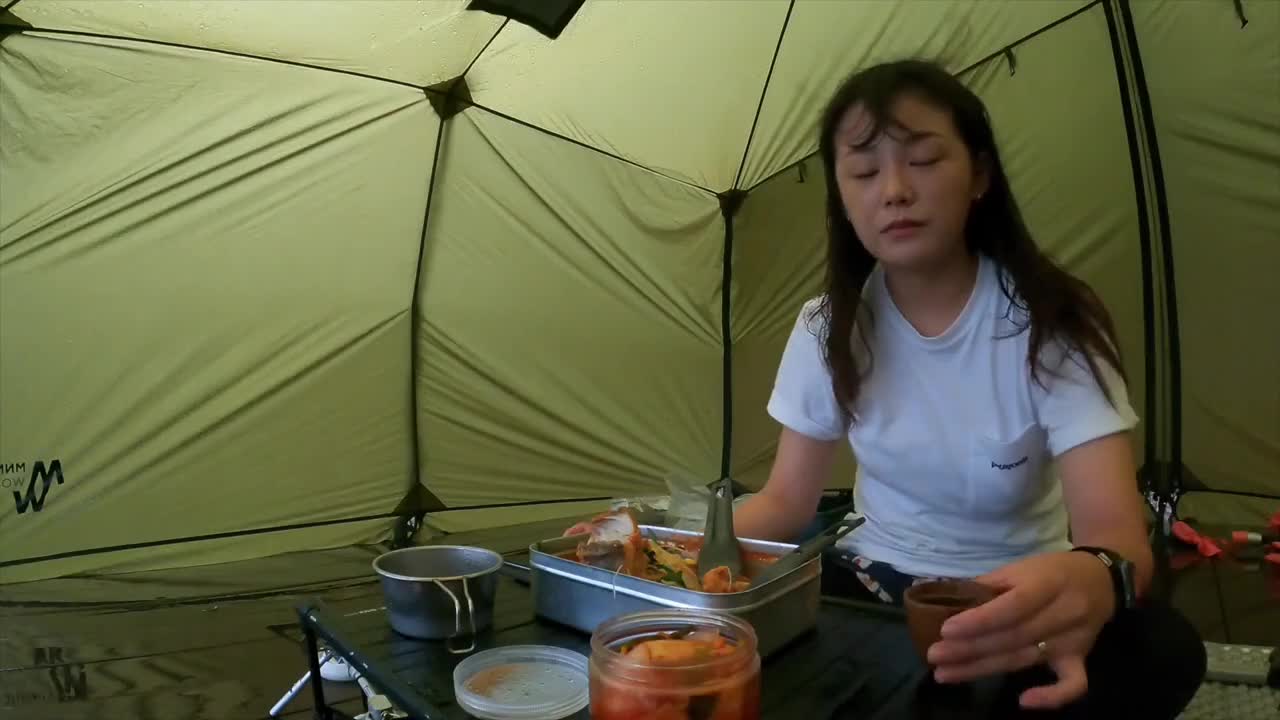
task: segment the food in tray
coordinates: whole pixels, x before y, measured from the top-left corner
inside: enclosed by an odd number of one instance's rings
[[[587,535],[574,550],[564,553],[564,557],[591,566],[681,588],[710,593],[742,592],[750,588],[751,581],[747,574],[733,578],[726,566],[714,568],[700,578],[696,573],[699,545],[693,542],[682,543],[671,540],[658,540],[644,537],[634,516],[627,508],[595,516],[592,520],[577,523],[565,531],[564,536]],[[763,553],[744,552],[747,567],[759,567],[775,561],[776,557]]]
[[[750,652],[713,629],[700,629],[691,634],[665,633],[624,644],[614,650],[622,658],[597,663],[591,682],[591,714],[598,720],[636,720],[652,718],[667,720],[755,720],[759,717],[760,667]]]
[[[631,575],[643,575],[648,562],[645,552],[648,548],[633,515],[626,510],[598,516],[588,523],[581,523],[568,530],[565,534],[577,534],[585,530],[589,537],[576,548],[576,559],[585,564]]]

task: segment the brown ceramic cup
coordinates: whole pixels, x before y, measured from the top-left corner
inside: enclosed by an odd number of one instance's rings
[[[989,601],[999,593],[994,589],[976,582],[967,580],[941,580],[921,583],[908,588],[904,594],[904,606],[910,637],[920,656],[927,663],[927,650],[941,638],[941,628],[948,618]]]

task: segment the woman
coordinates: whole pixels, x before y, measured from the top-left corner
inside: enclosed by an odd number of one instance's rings
[[[1056,266],[1035,246],[1014,200],[982,101],[960,82],[933,64],[910,61],[880,65],[854,75],[837,91],[824,116],[820,141],[827,187],[829,263],[825,295],[805,305],[787,342],[768,409],[784,428],[767,486],[734,514],[739,536],[793,539],[813,518],[839,442],[849,442],[859,465],[855,501],[868,522],[846,538],[826,574],[844,578],[845,590],[897,604],[908,585],[928,577],[972,577],[1005,591],[994,602],[954,617],[927,655],[941,684],[1012,672],[1030,686],[1018,697],[1023,707],[1117,710],[1130,703],[1141,717],[1174,717],[1193,695],[1204,673],[1204,649],[1191,626],[1171,611],[1139,603],[1154,574],[1129,433],[1138,421],[1129,403],[1113,325],[1105,307],[1087,285]],[[1035,681],[1021,671],[1041,669]]]

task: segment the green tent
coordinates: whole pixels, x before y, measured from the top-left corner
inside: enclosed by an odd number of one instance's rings
[[[1155,504],[1182,496],[1179,513],[1253,524],[1275,511],[1280,490],[1280,284],[1280,4],[1271,0],[876,1],[768,0],[525,2],[518,0],[5,0],[0,35],[0,575],[9,582],[80,572],[172,567],[387,539],[403,516],[426,512],[428,529],[448,531],[593,512],[614,498],[664,494],[668,478],[707,482],[727,473],[751,488],[765,481],[779,429],[764,410],[785,337],[803,301],[819,292],[824,249],[815,119],[827,95],[848,72],[879,60],[909,56],[941,59],[988,102],[1023,206],[1042,245],[1099,289],[1118,321],[1138,412],[1142,483]],[[845,457],[830,485],[852,484],[852,459]]]

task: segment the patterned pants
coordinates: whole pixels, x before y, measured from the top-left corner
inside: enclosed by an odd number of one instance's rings
[[[913,585],[938,579],[933,577],[917,577],[900,572],[888,564],[871,560],[858,554],[835,549],[824,556],[823,592],[827,594],[853,597],[864,600],[870,598],[887,604],[902,606],[904,591]]]

